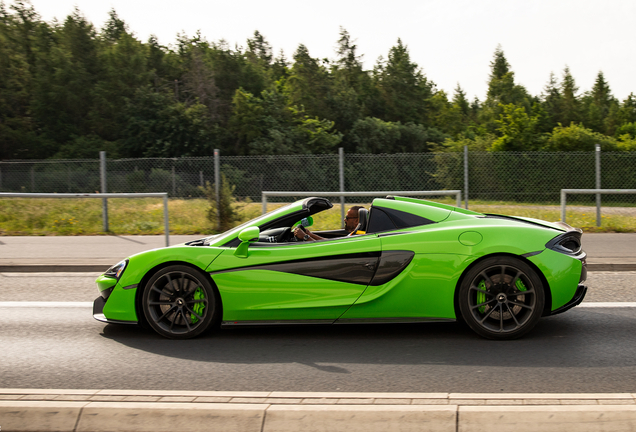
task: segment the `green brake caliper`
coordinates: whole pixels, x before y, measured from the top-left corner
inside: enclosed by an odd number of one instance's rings
[[[519,291],[527,291],[527,289],[523,282],[522,283],[521,279],[517,279],[517,281],[515,284],[515,285]]]
[[[485,303],[486,299],[486,296],[485,292],[479,291],[477,291],[477,298],[476,300],[477,304]],[[485,291],[487,290],[484,279],[479,283],[478,288],[481,290]],[[484,313],[486,309],[486,305],[482,305],[478,309],[480,313]]]
[[[205,307],[204,302],[198,302],[193,305],[193,310],[197,315],[202,316],[203,311]],[[205,298],[205,293],[201,287],[197,287],[194,293],[194,300],[201,300]],[[193,324],[197,323],[199,319],[195,315],[191,314],[191,321]]]

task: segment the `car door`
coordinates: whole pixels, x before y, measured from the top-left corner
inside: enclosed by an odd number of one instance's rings
[[[306,242],[294,242],[278,244],[256,243],[250,245],[246,259],[235,255],[236,248],[226,248],[207,269],[218,288],[222,299],[224,322],[236,324],[265,321],[274,322],[327,322],[336,320],[362,294],[374,275],[381,250],[381,243],[377,235],[372,234],[337,239]]]

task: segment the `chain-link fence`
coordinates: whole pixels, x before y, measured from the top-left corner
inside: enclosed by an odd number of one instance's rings
[[[466,156],[460,153],[383,154],[344,154],[342,162],[344,183],[342,190],[348,191],[464,189],[467,183],[470,200],[504,201],[559,204],[561,189],[596,188],[596,152],[471,152]],[[339,154],[307,155],[219,156],[220,171],[235,188],[234,192],[237,197],[260,201],[262,191],[341,191],[341,162]],[[203,186],[214,183],[215,157],[202,158],[159,158],[106,160],[107,191],[117,193],[168,192],[171,197],[204,197]],[[100,191],[100,160],[0,161],[0,192],[34,192],[83,193]],[[600,177],[602,188],[627,189],[636,187],[636,152],[614,152],[600,154]],[[624,195],[610,198],[626,204],[635,204],[636,197]],[[580,203],[594,203],[594,195],[576,197]]]

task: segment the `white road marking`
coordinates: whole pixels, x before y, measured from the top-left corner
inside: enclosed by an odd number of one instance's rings
[[[632,307],[636,307],[636,302],[583,302],[576,307],[599,308],[605,308]]]
[[[0,303],[0,308],[90,308],[93,306],[93,302],[56,302],[52,301],[48,302],[24,301],[5,301]],[[577,308],[632,308],[636,307],[636,302],[584,302],[577,306]]]
[[[94,302],[53,302],[19,301],[6,301],[4,302],[0,302],[0,308],[92,308]]]

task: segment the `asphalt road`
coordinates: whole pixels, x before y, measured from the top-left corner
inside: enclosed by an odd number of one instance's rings
[[[458,323],[403,325],[272,327],[226,329],[194,340],[171,341],[133,326],[109,325],[92,320],[90,307],[45,308],[23,307],[0,307],[0,388],[72,388],[273,391],[469,392],[633,392],[636,374],[636,308],[576,308],[564,314],[542,319],[533,331],[521,340],[498,342],[481,339]],[[96,295],[92,274],[7,274],[0,274],[0,301],[92,301]],[[636,272],[606,273],[589,274],[590,301],[636,302]]]

